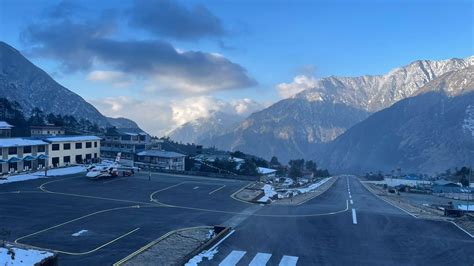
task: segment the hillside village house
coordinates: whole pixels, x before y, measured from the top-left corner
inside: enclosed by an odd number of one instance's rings
[[[114,128],[108,130],[104,138],[101,143],[101,150],[102,158],[115,159],[118,153],[121,152],[121,163],[127,165],[133,165],[136,158],[136,154],[143,151],[161,147],[160,143],[152,141],[151,136],[139,129],[135,128]]]
[[[48,153],[49,166],[56,167],[72,164],[78,164],[94,162],[100,158],[100,138],[96,136],[57,136],[53,137],[48,137],[43,140],[49,144]]]
[[[186,155],[174,152],[153,149],[148,151],[139,152],[137,155],[137,159],[135,163],[135,166],[143,168],[164,169],[168,170],[185,171],[185,156]]]
[[[47,149],[48,143],[41,140],[35,139],[13,138],[0,139],[0,166],[1,174],[24,171],[27,170],[34,170],[43,168],[46,164],[47,160]]]
[[[8,123],[4,121],[0,121],[0,138],[10,138],[11,136],[11,131],[13,127],[13,126]]]
[[[53,136],[64,135],[65,133],[65,129],[59,126],[51,125],[47,124],[49,125],[33,126],[31,126],[30,129],[30,133],[32,137],[49,136]]]

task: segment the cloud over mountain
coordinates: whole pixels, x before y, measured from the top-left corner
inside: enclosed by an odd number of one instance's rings
[[[141,0],[134,1],[133,7],[127,12],[130,16],[130,25],[143,29],[160,37],[169,37],[181,40],[193,40],[210,37],[219,37],[224,35],[225,31],[219,18],[213,14],[203,5],[198,5],[188,8],[176,1],[164,0],[153,1]]]
[[[187,94],[206,94],[217,91],[230,90],[254,86],[257,82],[249,76],[245,68],[221,55],[200,51],[179,51],[169,42],[163,39],[124,39],[116,37],[118,29],[120,12],[108,10],[103,12],[95,18],[82,19],[70,15],[73,11],[70,5],[58,10],[64,17],[44,17],[42,21],[28,25],[21,34],[23,42],[29,47],[28,52],[35,56],[57,60],[61,65],[63,70],[70,72],[92,70],[99,64],[143,78],[154,85],[147,90],[151,92],[157,92],[165,89]],[[125,18],[131,17],[131,25],[140,26],[146,25],[161,32],[166,36],[173,32],[182,36],[188,36],[192,39],[198,36],[219,35],[222,30],[220,25],[217,18],[203,7],[196,7],[190,10],[183,7],[174,2],[163,1],[159,7],[145,8],[152,3],[138,0]],[[145,12],[149,12],[144,15],[139,13],[139,18],[156,20],[140,23],[133,12]],[[154,16],[159,14],[163,14],[158,19]],[[178,25],[176,19],[184,24]],[[166,18],[162,12],[168,14]],[[181,30],[172,27],[178,27],[183,29]],[[178,17],[171,15],[176,13]]]

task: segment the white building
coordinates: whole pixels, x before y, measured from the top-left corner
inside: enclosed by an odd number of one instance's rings
[[[137,153],[137,159],[135,162],[135,166],[145,168],[167,169],[170,170],[185,171],[185,155],[178,153],[169,151],[155,150],[148,150]]]
[[[36,139],[14,138],[4,138],[0,140],[0,173],[3,174],[19,172],[23,171],[40,169],[46,166],[47,154],[46,156],[48,144],[41,140]]]
[[[11,131],[13,127],[13,126],[8,123],[4,121],[0,121],[0,138],[10,138],[11,136]]]
[[[257,167],[257,170],[260,175],[266,177],[275,177],[276,175],[277,170],[269,168],[261,167]]]
[[[50,137],[44,138],[44,141],[48,143],[48,159],[50,167],[58,167],[73,164],[79,164],[96,161],[100,158],[100,138],[96,136],[58,136],[54,137]]]

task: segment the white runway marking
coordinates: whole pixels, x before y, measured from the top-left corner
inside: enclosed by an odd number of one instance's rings
[[[352,205],[354,204],[352,198],[350,201],[351,206]]]
[[[255,257],[252,260],[249,265],[250,266],[259,266],[266,265],[269,259],[271,258],[272,254],[266,253],[257,253]]]
[[[72,236],[76,237],[81,235],[89,231],[87,230],[81,230],[77,232],[72,234]]]
[[[354,209],[352,209],[352,216],[353,224],[357,224],[357,219],[356,210]]]
[[[196,187],[192,188],[195,190],[199,188],[197,185]]]
[[[279,264],[279,266],[293,266],[297,264],[298,258],[299,257],[292,256],[288,256],[284,255]]]
[[[223,266],[227,266],[236,265],[240,260],[246,253],[245,251],[236,251],[234,250],[218,265]]]
[[[226,186],[227,185],[222,185],[222,186],[210,192],[209,191],[209,195],[210,195],[220,190]]]

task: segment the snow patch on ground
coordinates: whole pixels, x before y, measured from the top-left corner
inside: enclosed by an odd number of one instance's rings
[[[272,197],[278,193],[274,190],[274,189],[272,185],[268,184],[265,184],[262,189],[264,193],[264,196],[257,201],[260,202],[266,202]]]
[[[44,171],[37,171],[37,172],[26,174],[22,174],[10,176],[5,179],[0,180],[0,184],[2,184],[16,182],[29,180],[41,178],[47,178]],[[85,172],[85,167],[83,166],[75,166],[71,167],[61,168],[52,169],[48,170],[48,177],[53,176],[60,176],[79,173],[81,172]]]
[[[330,177],[326,178],[325,178],[316,183],[314,183],[308,186],[308,187],[297,189],[297,191],[301,193],[305,193],[310,192],[316,189],[320,186],[327,182],[329,179],[330,181]]]
[[[218,249],[216,248],[212,250],[210,250],[204,251],[190,259],[185,265],[186,266],[196,266],[203,261],[204,257],[205,258],[208,260],[212,260],[215,254],[216,255],[218,253]]]
[[[0,247],[0,261],[1,265],[9,265],[7,266],[14,265],[12,266],[21,265],[34,265],[49,257],[53,256],[54,254],[50,252],[37,250],[27,249],[11,248],[15,255],[13,260],[10,253],[8,255],[8,248]]]
[[[72,234],[72,236],[76,237],[81,235],[89,231],[87,230],[83,230],[85,229],[81,230],[77,232]]]
[[[365,183],[369,183],[378,185],[382,185],[386,184],[388,186],[393,187],[401,185],[407,185],[405,186],[415,187],[418,185],[430,185],[432,181],[422,180],[416,180],[402,179],[392,178],[388,178],[380,181],[364,181]]]
[[[215,233],[214,229],[210,229],[208,232],[207,236],[206,234],[207,239],[212,239],[210,238],[214,237]]]

